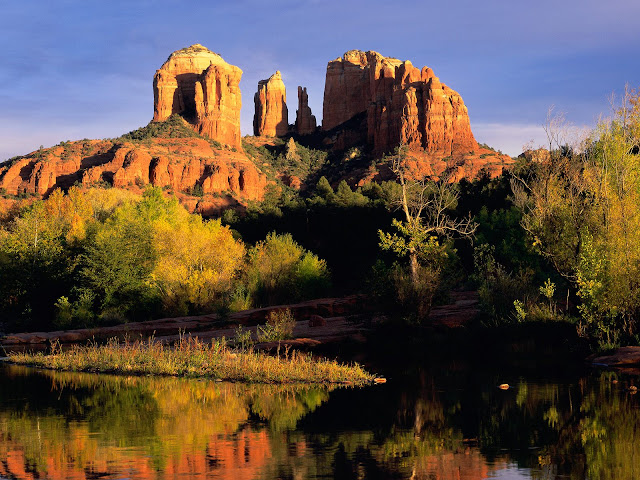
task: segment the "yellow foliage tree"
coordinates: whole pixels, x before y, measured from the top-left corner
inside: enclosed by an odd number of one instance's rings
[[[225,298],[232,288],[235,275],[242,265],[245,250],[242,242],[233,238],[232,234],[228,227],[222,226],[219,220],[203,221],[199,215],[190,215],[184,210],[184,215],[171,219],[165,218],[154,222],[154,241],[159,260],[152,275],[163,293],[163,301],[169,312],[176,314],[185,314],[203,311],[222,304]]]

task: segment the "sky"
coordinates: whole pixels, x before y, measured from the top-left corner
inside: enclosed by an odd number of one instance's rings
[[[24,0],[4,1],[0,21],[0,161],[66,140],[115,137],[149,123],[153,115],[152,77],[171,52],[198,42],[243,69],[241,127],[243,135],[252,134],[253,98],[258,82],[280,69],[287,89],[290,124],[295,120],[298,85],[307,86],[311,111],[321,120],[326,64],[351,49],[370,50],[432,68],[441,81],[460,93],[469,111],[475,139],[511,155],[519,155],[524,144],[544,145],[545,137],[542,126],[552,105],[577,127],[593,127],[600,117],[611,115],[611,94],[621,95],[626,85],[640,86],[640,64],[638,60],[640,4],[637,0],[454,0],[444,1],[320,0],[215,0],[186,2],[182,0]]]

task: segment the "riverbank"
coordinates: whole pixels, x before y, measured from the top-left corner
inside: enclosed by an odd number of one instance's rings
[[[11,363],[65,371],[112,373],[132,375],[156,375],[211,378],[218,380],[253,383],[309,383],[320,384],[345,383],[360,385],[373,382],[375,377],[356,364],[348,365],[325,359],[315,359],[301,352],[284,350],[273,356],[253,351],[236,351],[228,348],[224,341],[205,343],[195,338],[183,337],[174,347],[168,347],[154,340],[130,342],[113,339],[104,345],[92,344],[85,346],[74,345],[65,351],[55,345],[51,354],[15,352],[10,354],[7,361]]]

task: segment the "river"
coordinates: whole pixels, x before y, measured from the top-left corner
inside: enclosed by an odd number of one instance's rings
[[[637,377],[610,372],[588,370],[553,376],[508,373],[508,378],[500,370],[450,362],[445,367],[416,366],[391,376],[386,384],[361,388],[251,385],[173,378],[131,377],[46,371],[0,364],[0,479],[304,479],[308,478],[369,479],[406,478],[438,480],[523,479],[640,479],[640,413],[638,397],[627,388]],[[497,388],[507,379],[510,389]]]

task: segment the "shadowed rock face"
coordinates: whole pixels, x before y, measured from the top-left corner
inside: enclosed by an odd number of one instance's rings
[[[240,120],[241,96],[239,85],[243,70],[224,61],[222,57],[198,44],[189,47],[172,53],[155,75],[153,84],[154,94],[154,121],[164,121],[172,114],[177,113],[184,117],[198,132],[224,144],[241,148]]]
[[[259,136],[285,136],[288,132],[288,109],[286,103],[286,90],[279,71],[277,71],[269,79],[259,81],[258,86],[258,90],[254,97],[255,109],[254,122],[254,135]]]
[[[367,125],[367,142],[373,146],[376,154],[382,154],[401,144],[420,148],[431,154],[447,156],[462,152],[467,153],[479,147],[471,131],[467,109],[459,94],[440,82],[430,68],[417,69],[410,62],[385,57],[374,51],[365,52],[354,50],[346,53],[340,58],[329,62],[327,68],[323,110],[323,130],[330,130],[360,114],[366,113]]]
[[[296,120],[295,125],[296,133],[303,135],[314,133],[316,129],[316,119],[308,105],[308,98],[307,89],[300,86],[298,86],[298,108],[296,112]]]

